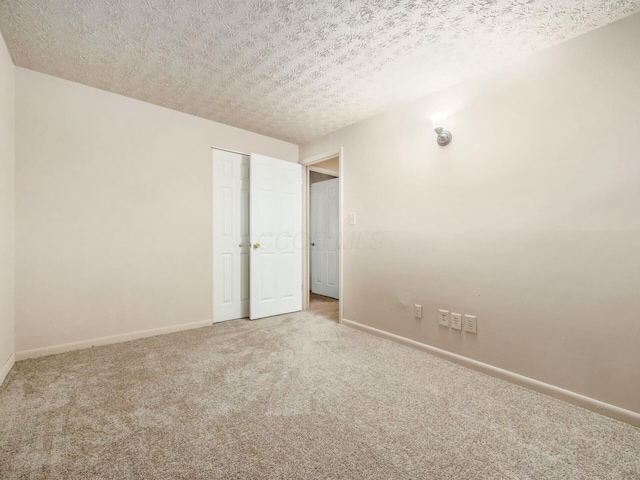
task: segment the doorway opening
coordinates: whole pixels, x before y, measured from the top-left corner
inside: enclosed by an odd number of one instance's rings
[[[305,217],[304,222],[307,241],[305,246],[304,257],[303,301],[304,308],[330,320],[341,323],[343,302],[342,261],[342,204],[343,186],[342,163],[342,148],[338,151],[331,152],[305,159],[300,162],[305,168],[305,203],[304,207]]]

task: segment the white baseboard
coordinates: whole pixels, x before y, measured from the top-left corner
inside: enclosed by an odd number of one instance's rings
[[[411,347],[424,351],[455,363],[510,382],[524,387],[559,399],[606,416],[640,427],[640,413],[628,410],[567,390],[506,370],[428,345],[347,319],[341,319],[344,325]]]
[[[3,385],[2,384],[11,370],[16,360],[16,354],[12,353],[0,371],[0,385]]]
[[[95,346],[100,346],[129,341],[158,335],[199,328],[212,325],[212,319],[202,321],[159,328],[109,336],[63,344],[56,345],[33,349],[19,351],[15,353],[15,360],[18,361],[71,351],[88,348]]]

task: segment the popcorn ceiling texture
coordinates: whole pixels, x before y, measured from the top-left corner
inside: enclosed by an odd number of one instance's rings
[[[611,22],[640,9],[640,0],[437,0],[427,1],[405,0],[292,0],[288,1],[188,0],[1,0],[0,5],[0,27],[16,65],[288,141],[302,143],[447,86]]]
[[[546,479],[640,479],[640,429],[409,348],[345,327],[309,311],[255,321],[237,320],[205,328],[18,362],[0,389],[0,478],[61,480],[78,479],[361,479]],[[332,302],[324,302],[315,312],[331,309]]]

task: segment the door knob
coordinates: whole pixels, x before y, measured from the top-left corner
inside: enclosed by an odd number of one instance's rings
[[[245,244],[241,243],[240,242],[239,247],[243,247],[244,245]]]
[[[315,246],[315,242],[313,242],[312,241],[311,246]]]
[[[254,249],[256,249],[260,248],[260,244],[258,243],[254,243],[253,246]]]

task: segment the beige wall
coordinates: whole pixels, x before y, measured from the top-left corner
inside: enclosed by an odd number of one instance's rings
[[[640,102],[640,15],[633,16],[538,54],[506,70],[446,90],[301,146],[301,159],[344,146],[345,212],[357,212],[357,226],[344,225],[345,240],[360,235],[359,247],[354,243],[344,249],[344,317],[640,413]],[[479,316],[477,337],[437,326],[436,309],[441,308]],[[453,142],[444,148],[438,146],[427,115],[436,109],[449,112]],[[423,304],[424,320],[413,319],[412,304]],[[378,231],[382,246],[370,239]]]
[[[212,145],[247,152],[256,152],[296,162],[299,148],[295,145],[20,68],[16,71],[16,351],[24,350],[212,319]]]
[[[333,179],[338,178],[335,176],[321,173],[317,172],[311,171],[309,173],[309,183],[310,185],[324,181]]]
[[[318,168],[322,168],[336,172],[336,173],[339,172],[339,157],[335,157],[312,165],[314,167]]]
[[[14,187],[13,183],[14,175],[14,66],[0,34],[0,371],[14,351],[14,264],[13,260],[14,228]]]

